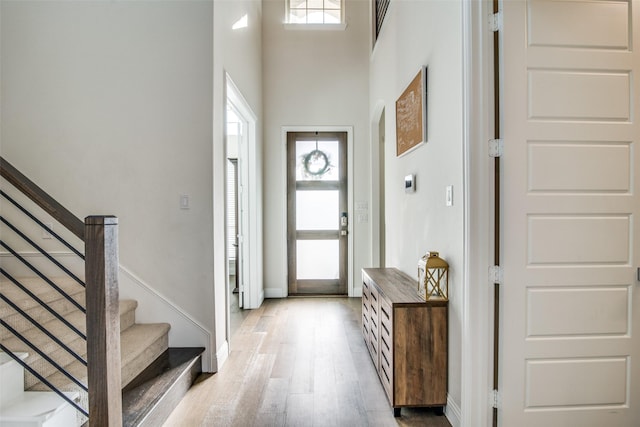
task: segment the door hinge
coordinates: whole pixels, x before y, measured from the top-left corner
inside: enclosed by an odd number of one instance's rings
[[[500,407],[500,394],[498,390],[491,390],[489,398],[490,402],[489,403],[491,408],[495,408],[496,409]]]
[[[490,30],[493,32],[497,32],[503,29],[502,25],[503,21],[502,16],[502,12],[496,12],[498,13],[494,13],[489,16],[489,22]]]
[[[492,139],[488,141],[489,145],[489,156],[494,158],[496,157],[500,157],[503,155],[504,151],[504,140],[502,139]]]
[[[503,280],[503,267],[495,265],[489,267],[489,282],[495,284],[502,284]]]

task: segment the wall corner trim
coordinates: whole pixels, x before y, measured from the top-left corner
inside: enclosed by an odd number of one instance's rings
[[[446,417],[449,421],[453,427],[461,427],[461,421],[462,417],[461,410],[459,406],[449,394],[447,394],[447,405],[445,409],[445,413]]]

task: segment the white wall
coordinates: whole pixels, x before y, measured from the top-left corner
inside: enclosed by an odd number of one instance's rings
[[[156,294],[165,298],[210,335],[214,328],[213,309],[214,302],[212,148],[213,86],[213,1],[83,2],[52,1],[40,2],[3,1],[1,13],[2,97],[1,143],[2,155],[81,218],[90,214],[113,214],[119,217],[120,260],[122,265]],[[189,194],[191,207],[188,211],[179,209],[179,194]],[[151,317],[163,318],[162,313],[150,313]]]
[[[439,251],[441,257],[447,260],[450,266],[449,299],[449,392],[450,398],[447,414],[455,424],[460,415],[461,393],[461,335],[463,270],[464,266],[463,237],[463,151],[462,52],[461,1],[449,0],[415,1],[400,0],[391,2],[382,32],[372,55],[370,74],[370,120],[373,124],[379,114],[380,105],[384,105],[386,121],[385,125],[386,255],[386,266],[396,267],[412,276],[416,276],[418,259],[428,251]],[[396,157],[395,101],[424,64],[428,67],[428,143],[402,157]],[[410,173],[416,174],[417,192],[409,194],[404,192],[403,178]],[[454,206],[445,207],[445,189],[449,184],[454,186]]]
[[[368,101],[368,57],[369,51],[368,2],[361,0],[346,0],[346,30],[304,30],[284,29],[284,2],[280,0],[263,0],[264,114],[265,131],[264,170],[264,216],[265,292],[267,297],[287,296],[286,245],[286,196],[284,150],[281,131],[283,126],[354,126],[354,179],[352,189],[355,202],[369,202],[368,160],[369,130],[367,109]],[[356,295],[361,295],[360,269],[370,264],[369,236],[368,223],[356,222],[352,205],[350,209],[354,244],[353,279]]]
[[[262,5],[260,0],[214,0],[214,114],[213,119],[214,196],[213,213],[215,230],[226,230],[225,210],[226,164],[224,125],[226,100],[225,73],[229,75],[257,118],[256,139],[257,146],[256,155],[260,158],[262,151]],[[228,347],[226,322],[227,298],[225,261],[226,237],[214,236],[215,288],[216,313],[215,317],[216,329],[216,346],[219,360],[223,363]],[[232,30],[232,25],[246,14],[248,15],[248,27]],[[262,188],[250,189],[251,197],[255,197],[259,205],[262,199]],[[262,279],[261,260],[253,267],[257,269],[257,276]],[[262,226],[261,212],[254,212],[253,217]],[[261,175],[261,163],[258,162],[257,176]],[[262,290],[262,283],[257,283],[257,287]],[[262,246],[260,238],[255,245]],[[259,238],[262,230],[258,230]]]

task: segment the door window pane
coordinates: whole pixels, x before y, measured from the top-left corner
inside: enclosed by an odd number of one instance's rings
[[[297,280],[312,279],[339,279],[339,240],[297,240]]]
[[[301,181],[339,181],[339,146],[338,141],[305,141],[296,141],[296,180]]]
[[[339,190],[332,190],[328,191],[296,191],[296,230],[337,230],[339,221]]]

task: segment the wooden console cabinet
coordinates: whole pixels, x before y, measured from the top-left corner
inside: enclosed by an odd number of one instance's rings
[[[417,280],[394,268],[367,268],[362,270],[363,287],[362,306],[362,322],[364,339],[396,417],[400,415],[400,407],[436,407],[440,413],[447,401],[448,337],[448,303],[444,301],[425,301],[417,295]]]

